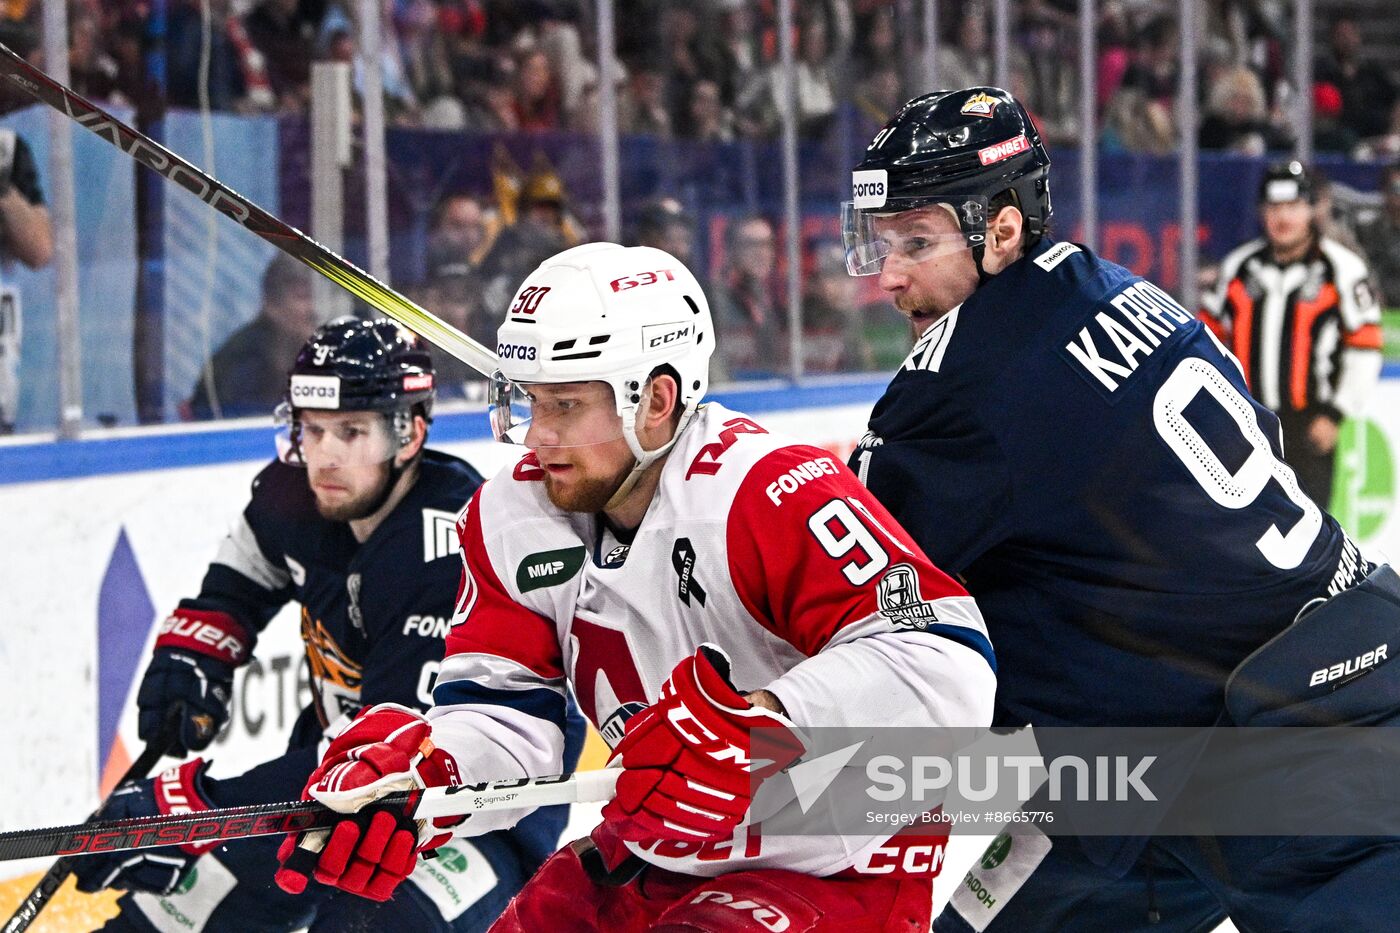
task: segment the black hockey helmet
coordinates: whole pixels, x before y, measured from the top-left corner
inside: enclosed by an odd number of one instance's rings
[[[1008,192],[1024,217],[1027,240],[1033,242],[1045,233],[1052,213],[1048,179],[1050,160],[1025,106],[1001,88],[983,86],[951,91],[937,91],[910,100],[873,139],[852,175],[852,200],[843,205],[843,228],[849,272],[854,275],[878,274],[891,246],[874,236],[870,217],[942,204],[958,218],[963,235],[928,252],[928,259],[940,252],[971,247],[980,270],[988,207],[993,199]]]
[[[342,410],[369,410],[391,413],[422,404],[424,417],[429,417],[435,394],[433,361],[421,339],[390,319],[364,320],[346,315],[322,325],[308,340],[299,353],[290,373],[286,400],[291,407]]]
[[[400,447],[412,437],[412,414],[419,414],[429,422],[436,391],[433,362],[422,339],[389,319],[364,320],[347,315],[328,322],[316,330],[301,349],[290,372],[283,404],[279,406],[277,419],[288,435],[278,443],[287,462],[301,462],[301,411],[308,409],[331,411],[372,411],[384,414]]]
[[[1300,162],[1295,159],[1271,165],[1263,176],[1258,193],[1259,204],[1290,202],[1300,200],[1315,204],[1317,194],[1317,180],[1312,172]]]

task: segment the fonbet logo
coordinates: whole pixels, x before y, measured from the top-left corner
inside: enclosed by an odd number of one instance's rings
[[[881,207],[885,205],[888,193],[888,171],[881,169],[856,171],[852,172],[852,185],[853,205],[857,210]]]
[[[340,405],[340,392],[341,382],[339,377],[293,374],[290,380],[289,393],[293,407],[320,409],[338,409]]]
[[[1022,134],[1014,138],[979,150],[978,155],[982,165],[988,165],[1001,161],[1028,150],[1030,146],[1028,138]]]

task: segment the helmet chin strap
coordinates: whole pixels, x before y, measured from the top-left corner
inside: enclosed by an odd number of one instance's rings
[[[634,465],[623,481],[605,505],[603,511],[610,511],[621,505],[633,491],[644,472],[669,452],[679,439],[692,420],[699,406],[693,406],[682,416],[671,438],[655,450],[647,451],[642,448],[635,427],[636,406],[631,406],[623,415],[623,435],[635,459]]]

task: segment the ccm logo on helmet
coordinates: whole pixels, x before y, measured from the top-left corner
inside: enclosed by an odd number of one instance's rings
[[[979,150],[978,155],[982,165],[988,165],[1011,157],[1030,149],[1028,138],[1023,133],[1013,139]]]
[[[685,341],[693,336],[696,328],[692,322],[678,325],[656,325],[644,328],[643,337],[646,349],[651,350],[665,347]]]
[[[497,356],[503,360],[515,360],[532,361],[537,358],[537,350],[536,346],[504,343],[499,343],[497,350]]]
[[[295,407],[323,409],[339,409],[340,379],[334,376],[300,375],[293,374],[290,380],[289,392],[291,404]]]

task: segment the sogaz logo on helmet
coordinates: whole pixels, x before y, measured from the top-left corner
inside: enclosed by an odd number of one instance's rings
[[[540,352],[535,343],[511,339],[498,340],[497,351],[497,357],[503,364],[510,363],[520,363],[535,364],[526,368],[531,371],[538,369]],[[520,367],[516,367],[517,373]]]
[[[651,351],[693,342],[696,332],[695,322],[686,321],[644,326],[642,332],[644,350]]]
[[[885,206],[888,194],[888,171],[883,169],[853,171],[852,176],[853,206],[857,209],[866,209]]]
[[[321,409],[339,409],[341,379],[336,376],[325,376],[293,374],[290,379],[289,391],[291,403],[294,407]]]

